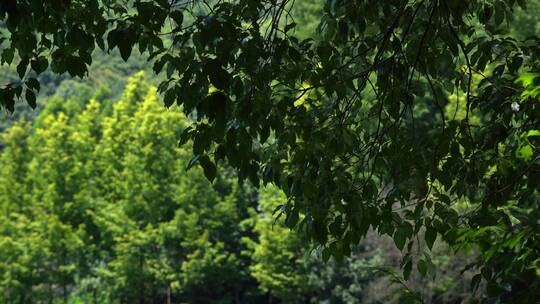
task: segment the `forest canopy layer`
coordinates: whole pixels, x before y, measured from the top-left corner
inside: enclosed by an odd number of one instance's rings
[[[467,267],[478,272],[471,282],[473,287],[485,286],[485,299],[530,303],[540,296],[539,198],[540,172],[539,154],[540,42],[537,19],[538,2],[522,0],[448,0],[326,1],[323,7],[315,7],[307,1],[276,0],[198,1],[85,1],[73,0],[51,1],[7,0],[0,2],[0,30],[1,64],[14,65],[17,75],[0,88],[0,105],[13,113],[16,101],[23,98],[31,108],[37,106],[36,94],[42,86],[38,76],[48,72],[85,77],[92,65],[94,51],[117,52],[122,59],[145,58],[151,65],[165,106],[178,116],[178,121],[162,127],[169,137],[191,149],[187,167],[201,167],[203,176],[217,184],[222,173],[230,170],[256,188],[272,183],[287,196],[273,211],[289,227],[302,233],[305,247],[314,245],[325,259],[344,260],[370,231],[389,236],[403,253],[402,268],[406,280],[415,268],[425,276],[432,263],[429,252],[438,238],[456,250],[473,248],[478,258]],[[113,140],[96,153],[103,159],[116,149],[143,149],[147,146]],[[171,172],[170,181],[159,183],[160,195],[173,195],[176,172]],[[14,166],[32,166],[22,151],[4,160]],[[109,122],[115,132],[132,132],[129,124]],[[135,176],[105,174],[112,182],[127,182]],[[106,124],[101,126],[90,134],[105,132]],[[163,160],[172,151],[163,148]],[[45,119],[37,122],[46,125],[54,123]],[[317,30],[305,30],[317,22]],[[136,206],[136,198],[125,198]],[[419,247],[426,255],[414,253]]]

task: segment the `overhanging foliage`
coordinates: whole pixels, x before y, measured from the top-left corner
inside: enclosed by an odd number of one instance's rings
[[[16,58],[20,81],[1,88],[2,106],[12,111],[16,97],[24,97],[31,107],[40,84],[32,77],[50,66],[53,71],[84,77],[95,45],[105,50],[117,48],[126,60],[134,47],[147,54],[157,73],[163,71],[168,77],[159,87],[167,106],[178,103],[194,123],[180,136],[181,143],[193,140],[193,164],[200,164],[211,181],[216,176],[216,163],[226,161],[254,184],[275,183],[286,193],[289,202],[276,210],[286,215],[287,224],[305,232],[323,248],[323,256],[342,259],[370,228],[392,236],[400,249],[410,250],[422,231],[428,247],[440,236],[455,247],[478,245],[482,254],[478,264],[491,296],[514,295],[533,298],[538,285],[538,180],[540,169],[537,150],[538,103],[539,38],[533,37],[518,41],[504,31],[518,5],[525,8],[527,1],[504,0],[472,1],[449,0],[327,1],[318,39],[298,40],[293,34],[295,24],[288,14],[294,1],[71,1],[6,1],[0,3],[0,13],[8,30],[2,32],[2,63],[10,63]],[[403,262],[406,277],[415,263],[425,264],[426,260],[414,261],[408,255]]]

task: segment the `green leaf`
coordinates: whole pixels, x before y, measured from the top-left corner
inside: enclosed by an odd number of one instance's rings
[[[190,139],[191,133],[193,129],[192,127],[187,127],[187,128],[183,130],[180,136],[179,145],[180,146],[184,145]]]
[[[526,137],[531,137],[540,136],[540,130],[529,130],[526,135]]]
[[[209,77],[210,81],[216,88],[221,90],[225,89],[230,85],[231,81],[231,77],[227,71],[222,68],[218,60],[214,60],[205,65],[205,69],[206,73]]]
[[[39,81],[35,78],[31,77],[33,78],[30,78],[25,82],[28,88],[30,88],[34,90],[39,91],[40,89],[40,85]]]
[[[393,238],[396,245],[398,249],[403,250],[404,247],[407,239],[407,233],[405,228],[401,227],[399,227],[395,232]]]
[[[292,229],[293,228],[295,227],[298,222],[299,218],[299,214],[297,209],[295,208],[288,212],[287,217],[285,221],[286,226]]]
[[[297,23],[293,22],[285,26],[284,31],[286,33],[297,25],[295,24]]]
[[[182,11],[178,10],[174,10],[176,11],[172,11],[169,15],[174,21],[178,26],[182,26],[183,20],[183,15]]]
[[[25,76],[27,69],[28,64],[29,62],[28,58],[23,58],[19,63],[17,66],[17,72],[20,78],[22,78]]]
[[[32,69],[38,74],[40,74],[46,70],[48,66],[48,60],[43,56],[41,56],[36,59],[32,60],[30,64],[31,64]]]
[[[2,104],[9,112],[13,112],[14,110],[15,99],[14,98],[14,89],[9,87],[5,89],[0,88],[0,104]]]
[[[164,103],[166,107],[170,107],[174,104],[176,97],[176,91],[173,87],[165,92],[164,99]]]
[[[532,158],[534,150],[533,149],[532,145],[528,144],[526,144],[522,146],[516,151],[517,157],[522,159],[526,161],[530,160]]]
[[[154,63],[153,67],[153,71],[157,74],[158,74],[162,71],[163,67],[167,62],[168,57],[166,56],[162,56],[161,58],[157,59]]]
[[[127,37],[123,37],[125,38],[121,39],[119,45],[118,43],[118,47],[120,51],[121,56],[124,61],[127,61],[129,58],[130,57],[133,45],[133,44]]]
[[[437,237],[437,232],[434,228],[430,226],[426,226],[425,237],[424,235],[426,244],[430,250],[431,250],[435,241]]]
[[[137,36],[134,30],[130,29],[117,28],[117,29],[110,31],[107,37],[107,41],[110,49],[113,49],[116,45],[120,52],[121,56],[124,61],[127,61],[130,57],[133,46],[136,42]]]
[[[512,73],[516,73],[522,65],[524,60],[522,56],[516,56],[510,61],[509,65],[509,69]]]
[[[32,90],[28,89],[25,91],[25,95],[27,103],[29,104],[32,109],[35,109],[37,105],[36,102],[36,98],[35,94]]]
[[[524,73],[517,78],[515,82],[522,85],[523,87],[527,87],[532,86],[536,78],[540,77],[540,73]]]
[[[186,170],[188,170],[194,166],[201,157],[202,156],[198,154],[198,155],[193,156],[191,160],[189,162],[186,168]]]
[[[204,155],[200,157],[199,162],[203,168],[204,174],[207,179],[211,182],[213,182],[216,176],[217,170],[215,164],[211,161],[207,155]]]
[[[403,271],[403,275],[406,281],[407,280],[408,280],[410,276],[412,269],[412,262],[410,259],[404,266]]]
[[[86,65],[82,59],[78,57],[73,56],[69,56],[67,59],[67,69],[69,73],[72,77],[74,76],[78,76],[82,79],[84,77],[87,71],[87,69]]]
[[[13,48],[5,48],[7,49],[3,50],[1,57],[1,62],[3,63],[7,63],[9,66],[12,62],[14,57],[15,51],[15,49]]]

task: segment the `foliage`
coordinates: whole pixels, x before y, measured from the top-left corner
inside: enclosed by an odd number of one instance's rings
[[[239,286],[244,280],[241,276],[244,257],[240,255],[241,245],[236,241],[243,231],[238,227],[237,210],[242,199],[234,183],[224,180],[220,181],[225,191],[220,194],[214,190],[199,170],[193,170],[187,175],[183,173],[187,155],[185,149],[176,148],[176,139],[182,128],[182,114],[177,111],[163,111],[157,101],[155,89],[149,88],[138,74],[133,78],[121,100],[114,105],[111,114],[102,116],[100,103],[94,98],[68,118],[64,110],[43,111],[40,126],[30,135],[26,125],[14,125],[4,137],[5,146],[2,165],[6,181],[0,195],[2,199],[2,260],[2,302],[44,302],[48,299],[67,298],[73,293],[90,296],[89,300],[148,303],[170,295],[197,302],[199,296],[218,297],[227,303],[227,297],[239,296],[243,291]],[[27,157],[25,161],[13,163],[7,157]],[[94,283],[88,285],[89,290],[75,291],[89,281]],[[212,293],[200,289],[204,285],[214,288]],[[20,164],[23,168],[11,168],[9,164]],[[142,293],[133,293],[134,288]]]
[[[296,235],[292,233],[285,227],[281,227],[271,216],[273,211],[285,198],[277,189],[271,188],[260,193],[260,214],[255,216],[261,217],[256,221],[253,229],[259,236],[257,241],[248,238],[245,240],[254,252],[250,254],[254,262],[250,267],[250,273],[260,284],[261,289],[278,297],[286,303],[296,303],[301,302],[306,293],[311,292],[313,287],[306,279],[309,272],[305,267],[305,261],[299,253],[304,252],[303,248],[305,243]]]
[[[273,211],[287,199],[277,187],[269,187],[257,193],[247,183],[239,184],[230,169],[222,169],[212,185],[208,182],[203,171],[198,168],[185,172],[185,163],[190,157],[189,147],[177,147],[176,138],[184,127],[185,117],[176,109],[164,110],[157,100],[156,89],[146,83],[141,73],[133,76],[119,102],[71,95],[63,104],[56,99],[41,112],[34,127],[24,122],[13,125],[2,136],[4,147],[0,160],[3,174],[0,178],[0,289],[2,303],[30,302],[35,303],[157,303],[182,301],[192,303],[255,303],[262,302],[296,303],[300,302],[323,303],[399,303],[403,296],[392,296],[388,290],[396,290],[379,270],[392,271],[399,266],[400,254],[389,239],[381,240],[372,233],[342,264],[322,261],[319,253],[307,250],[304,238],[275,219]],[[426,280],[436,285],[429,289],[433,295],[448,297],[448,293],[466,292],[467,288],[440,289],[440,280]],[[443,276],[447,285],[459,280],[460,273]],[[417,289],[426,283],[422,282],[407,288]],[[461,294],[448,299],[467,299]],[[440,269],[455,269],[440,264]]]
[[[300,40],[293,35],[295,24],[287,18],[295,1],[110,1],[5,1],[0,4],[0,15],[6,26],[0,37],[2,64],[17,61],[18,80],[1,88],[1,105],[13,112],[16,97],[24,97],[33,108],[40,83],[31,75],[41,73],[50,65],[52,72],[84,77],[96,46],[106,51],[116,49],[126,61],[135,47],[153,63],[154,72],[165,71],[166,79],[158,86],[167,107],[177,104],[191,121],[179,137],[182,144],[190,142],[193,154],[188,167],[200,164],[207,179],[216,180],[218,163],[225,161],[255,186],[272,182],[285,192],[287,200],[280,208],[287,226],[296,228],[318,245],[322,256],[342,261],[371,229],[392,237],[397,247],[405,252],[402,271],[407,279],[413,268],[424,269],[428,258],[413,258],[412,248],[424,243],[429,249],[439,237],[456,249],[474,247],[479,251],[478,260],[470,266],[479,273],[472,281],[474,287],[484,280],[487,287],[486,298],[528,302],[538,297],[540,279],[537,273],[538,195],[537,141],[538,113],[535,77],[530,77],[540,69],[538,36],[516,39],[508,29],[517,7],[526,8],[526,0],[327,1],[316,38]],[[110,140],[103,152],[114,164],[106,188],[125,181],[123,162],[113,157],[130,149],[130,124],[104,123],[103,134],[119,135],[124,141]],[[75,257],[66,256],[60,275],[66,277]],[[110,198],[121,199],[126,186],[105,192]],[[454,112],[464,110],[464,115],[448,115],[449,103],[455,101]],[[58,132],[64,128],[65,119],[58,118]],[[67,165],[59,161],[55,168],[62,169]],[[72,238],[84,238],[76,230]],[[421,231],[425,237],[420,242],[417,237]],[[44,187],[44,182],[36,182],[36,187]]]
[[[40,89],[37,95],[36,105],[36,109],[32,109],[20,102],[15,104],[16,109],[13,113],[5,112],[0,114],[0,130],[4,130],[13,123],[23,119],[31,121],[45,109],[45,103],[57,102],[59,107],[66,99],[73,98],[85,100],[95,97],[117,99],[121,95],[127,80],[131,75],[141,70],[151,71],[139,54],[135,54],[125,63],[116,51],[109,54],[99,51],[94,51],[92,58],[93,64],[89,69],[87,77],[78,79],[70,77],[67,73],[57,75],[48,69],[37,77],[40,84]],[[10,66],[0,66],[0,84],[11,83],[16,82],[18,77],[14,64]],[[30,75],[35,76],[35,73],[30,72]],[[159,77],[153,80],[158,81]],[[98,93],[96,89],[100,90]]]

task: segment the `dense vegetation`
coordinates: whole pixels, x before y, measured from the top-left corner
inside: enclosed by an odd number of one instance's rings
[[[0,244],[2,291],[6,302],[80,301],[85,302],[256,302],[277,300],[294,303],[306,301],[322,302],[391,301],[370,294],[369,287],[393,278],[394,301],[463,301],[476,296],[484,301],[532,303],[540,294],[538,159],[540,76],[539,1],[518,0],[460,1],[327,1],[325,6],[307,1],[4,1],[0,5],[1,64],[13,65],[16,71],[3,69],[0,101],[5,110],[34,121],[17,123],[3,134]],[[158,73],[150,85],[138,73],[121,95],[126,76],[141,69]],[[373,252],[370,246],[388,247],[389,237],[400,251]],[[458,263],[439,251],[447,246],[462,255]],[[37,113],[14,108],[17,99],[24,99]],[[460,286],[455,266],[465,271],[466,284]],[[67,79],[66,73],[87,79],[81,82]],[[120,58],[129,62],[126,67],[113,66]],[[44,105],[35,98],[55,95]],[[166,111],[156,99],[161,92]],[[402,275],[393,272],[396,266],[402,268]],[[113,72],[104,75],[104,65]]]
[[[406,298],[415,290],[419,292],[424,281],[412,282],[400,294],[398,284],[383,292],[390,283],[384,273],[395,271],[400,255],[390,241],[373,236],[362,244],[345,264],[325,263],[307,248],[304,240],[276,222],[272,215],[273,209],[287,200],[275,187],[269,187],[258,192],[246,183],[239,183],[230,170],[224,170],[211,185],[199,168],[185,172],[185,164],[190,160],[190,148],[177,146],[177,137],[185,127],[183,114],[177,110],[165,110],[157,100],[156,88],[149,85],[140,73],[133,77],[118,102],[100,95],[81,97],[76,95],[66,99],[55,95],[38,117],[33,128],[26,122],[17,123],[3,134],[4,149],[0,161],[3,174],[0,178],[0,293],[2,303],[169,303],[250,303],[276,301],[287,303],[353,303],[381,301],[390,302]],[[458,273],[454,271],[435,280],[427,291],[431,299],[466,299],[468,287],[460,286]],[[451,269],[442,261],[441,268]]]

